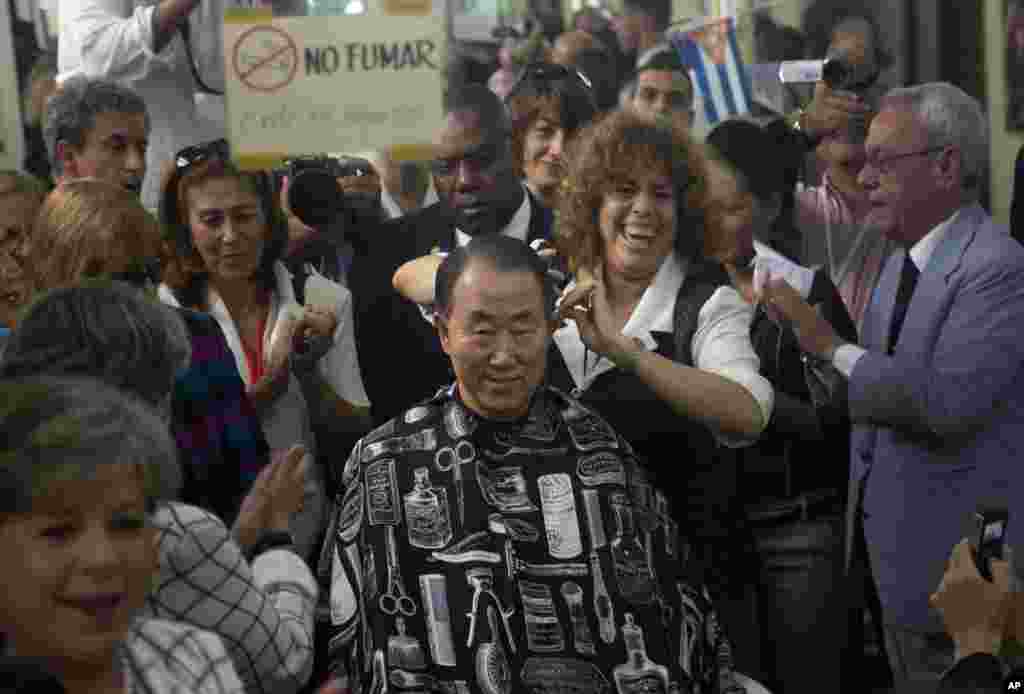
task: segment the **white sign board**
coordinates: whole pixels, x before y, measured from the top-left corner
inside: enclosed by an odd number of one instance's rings
[[[445,49],[445,24],[428,0],[394,0],[384,3],[384,12],[340,17],[273,17],[264,10],[229,10],[224,22],[224,40],[228,129],[233,152],[243,168],[271,168],[290,155],[387,150],[397,160],[429,158],[431,141],[442,122],[442,73]]]

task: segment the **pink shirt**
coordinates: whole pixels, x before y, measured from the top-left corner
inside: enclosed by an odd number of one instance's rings
[[[796,222],[804,238],[814,237],[812,247],[824,247],[824,265],[837,288],[852,319],[860,333],[864,314],[887,258],[894,248],[894,244],[881,234],[866,230],[862,224],[870,208],[866,195],[854,197],[843,193],[833,184],[826,171],[819,186],[801,189],[797,195]]]

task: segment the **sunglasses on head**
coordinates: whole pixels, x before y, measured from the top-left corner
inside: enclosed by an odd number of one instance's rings
[[[229,143],[224,138],[184,148],[175,155],[175,168],[179,174],[189,168],[205,161],[214,160],[221,160],[226,161],[230,159],[230,150]]]
[[[542,91],[550,89],[553,83],[565,81],[575,81],[582,85],[587,90],[593,90],[592,82],[579,70],[561,65],[537,62],[529,64],[525,67],[509,93],[509,98],[517,94],[522,90],[532,86],[535,90]]]

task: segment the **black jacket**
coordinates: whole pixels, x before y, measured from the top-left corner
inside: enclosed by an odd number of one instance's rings
[[[761,374],[772,383],[776,396],[771,420],[756,445],[737,451],[741,459],[743,492],[748,508],[761,506],[769,500],[791,499],[812,491],[828,491],[840,498],[844,497],[848,479],[850,423],[843,390],[837,391],[837,397],[825,406],[815,408],[811,401],[802,354],[793,332],[777,325],[759,308],[751,325],[751,342],[761,362]],[[856,329],[834,285],[823,270],[817,270],[814,275],[807,303],[821,306],[822,315],[845,342],[857,343]]]

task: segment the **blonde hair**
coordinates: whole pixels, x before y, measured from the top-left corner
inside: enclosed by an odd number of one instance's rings
[[[26,266],[34,276],[34,287],[38,292],[76,283],[85,278],[107,274],[116,261],[142,261],[159,258],[161,246],[161,235],[158,223],[142,206],[136,195],[122,187],[96,179],[77,179],[58,186],[45,200],[36,219],[28,245]],[[114,267],[121,271],[123,264]]]

